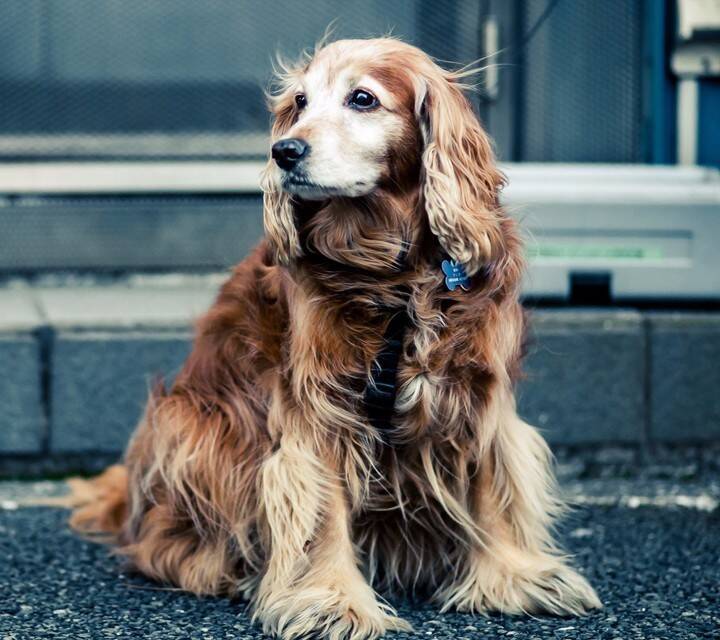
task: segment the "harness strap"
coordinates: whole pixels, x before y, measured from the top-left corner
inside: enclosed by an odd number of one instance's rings
[[[410,319],[407,308],[402,308],[391,317],[383,338],[383,345],[372,364],[371,371],[364,391],[363,404],[368,421],[378,432],[386,444],[393,445],[393,430],[392,421],[398,389],[398,367],[405,337],[410,323]],[[470,282],[463,265],[446,256],[442,263],[442,268],[445,275],[445,285],[450,292],[459,287],[464,290],[469,290]],[[405,245],[398,259],[398,264],[403,267],[406,255]]]
[[[379,432],[386,444],[392,444],[392,420],[397,393],[397,380],[398,366],[403,346],[404,338],[411,320],[405,308],[393,315],[384,334],[384,344],[373,363],[370,376],[366,385],[363,401],[364,408],[370,424]]]

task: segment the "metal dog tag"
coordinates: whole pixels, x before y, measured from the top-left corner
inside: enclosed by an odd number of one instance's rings
[[[462,264],[461,264],[454,260],[444,260],[441,265],[443,273],[445,274],[445,284],[448,290],[453,291],[459,286],[465,291],[469,290],[469,279]]]

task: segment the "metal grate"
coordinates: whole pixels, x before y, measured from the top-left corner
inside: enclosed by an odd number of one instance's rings
[[[262,92],[270,76],[272,56],[277,49],[293,56],[318,39],[334,20],[338,37],[364,37],[392,32],[420,46],[439,58],[466,62],[478,56],[477,3],[473,1],[387,1],[315,0],[311,3],[294,0],[202,0],[3,0],[0,26],[0,157],[97,157],[254,156],[265,153],[268,120]]]
[[[521,128],[519,159],[529,161],[600,162],[637,162],[642,160],[642,3],[637,0],[604,0],[600,2],[559,2],[546,22],[529,44],[525,51],[517,122]],[[527,0],[523,4],[521,32],[526,32],[536,21],[547,5],[548,0]]]

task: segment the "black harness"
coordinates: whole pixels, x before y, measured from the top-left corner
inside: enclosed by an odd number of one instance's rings
[[[392,420],[398,388],[397,382],[398,366],[403,346],[404,340],[410,321],[408,311],[404,308],[397,311],[391,318],[384,335],[384,344],[373,363],[370,376],[367,382],[363,399],[364,408],[370,424],[377,430],[386,444],[392,444]]]
[[[371,373],[366,385],[363,398],[363,403],[366,415],[371,425],[377,430],[385,444],[393,445],[392,421],[398,389],[398,367],[406,333],[410,323],[410,319],[406,306],[395,312],[387,326],[383,339],[383,344],[371,368]],[[467,291],[470,286],[470,281],[463,266],[446,256],[441,265],[445,278],[444,282],[447,289],[453,292],[457,287]],[[405,250],[397,260],[404,266]]]

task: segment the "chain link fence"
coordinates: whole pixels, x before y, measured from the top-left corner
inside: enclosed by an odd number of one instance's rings
[[[638,0],[614,0],[570,2],[560,0],[527,46],[519,73],[523,79],[516,106],[518,110],[516,121],[521,125],[519,160],[534,161],[596,162],[641,162],[643,158],[643,98],[642,94],[643,68],[643,3]],[[523,34],[529,31],[548,5],[548,0],[526,0],[522,5],[521,21]]]
[[[271,60],[277,51],[293,57],[319,38],[332,22],[336,37],[362,37],[392,33],[417,44],[440,59],[469,61],[478,55],[478,5],[471,0],[430,2],[369,0],[362,2],[342,0],[315,0],[311,3],[294,0],[202,0],[3,0],[0,24],[0,157],[135,157],[214,156],[249,157],[265,154],[268,122],[263,93],[271,74]]]
[[[483,56],[482,21],[487,17],[488,3],[472,0],[369,0],[362,2],[343,0],[272,0],[151,0],[3,0],[0,20],[0,158],[256,157],[265,154],[268,119],[262,95],[271,75],[271,60],[277,50],[292,57],[319,38],[332,22],[336,37],[361,37],[393,33],[421,47],[441,60],[465,63]],[[524,50],[521,61],[500,70],[522,77],[508,109],[514,110],[519,143],[513,159],[537,161],[639,161],[642,156],[642,1],[614,0],[575,2],[560,0]],[[512,8],[513,23],[501,25],[505,32],[514,30],[516,39],[527,33],[553,0],[516,0]]]

